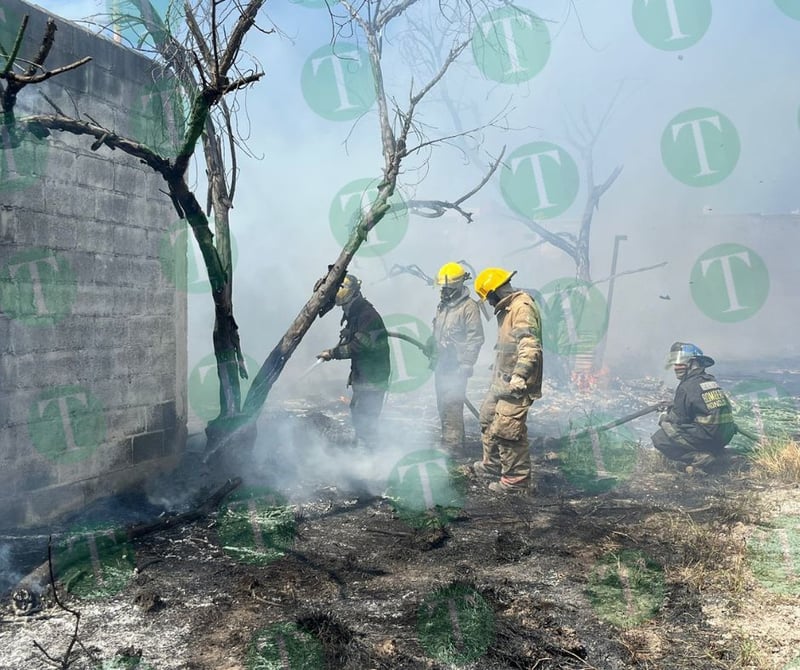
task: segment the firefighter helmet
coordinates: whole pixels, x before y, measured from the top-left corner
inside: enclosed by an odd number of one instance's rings
[[[344,306],[353,300],[360,292],[361,281],[355,276],[351,274],[347,274],[342,281],[335,297],[335,305]]]
[[[704,355],[701,349],[692,343],[676,342],[672,344],[665,367],[667,369],[674,366],[688,365],[692,360],[696,360],[701,367],[705,368],[713,366],[715,362],[713,358]]]
[[[436,281],[439,286],[447,286],[460,285],[471,276],[460,263],[454,262],[448,262],[441,267],[438,272]]]
[[[492,267],[482,270],[477,276],[474,283],[475,290],[482,300],[486,300],[488,294],[508,282],[516,273],[516,271],[510,272],[501,268]]]

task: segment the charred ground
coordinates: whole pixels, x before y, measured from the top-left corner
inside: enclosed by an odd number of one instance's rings
[[[174,493],[167,506],[191,508],[212,493],[229,474],[246,474],[239,496],[271,530],[259,546],[236,544],[242,533],[227,522],[230,504],[196,522],[153,533],[131,543],[130,577],[115,593],[63,594],[64,603],[82,614],[70,668],[215,669],[232,668],[398,668],[598,668],[789,668],[800,645],[800,564],[792,544],[782,566],[783,588],[763,576],[753,554],[756,537],[776,519],[800,515],[798,490],[764,483],[745,467],[701,479],[671,470],[648,449],[636,448],[634,461],[614,481],[578,478],[553,436],[563,434],[565,417],[585,416],[586,398],[551,392],[552,401],[531,415],[532,444],[538,473],[538,491],[532,498],[495,496],[464,466],[480,455],[477,425],[470,421],[468,449],[451,463],[450,476],[458,495],[449,504],[410,515],[380,474],[390,470],[396,454],[362,455],[347,443],[347,406],[338,401],[286,404],[283,412],[265,417],[259,432],[270,443],[260,461],[231,454],[202,463],[202,448],[188,452],[184,466],[157,489]],[[0,668],[51,668],[34,640],[55,658],[64,653],[74,630],[74,617],[53,604],[46,590],[40,611],[22,616],[7,606],[0,625]],[[427,398],[420,396],[416,408],[389,402],[386,419],[394,434],[388,442],[411,444],[436,428]],[[657,381],[643,380],[614,390],[615,401],[599,408],[600,414],[617,416],[664,395]],[[117,519],[155,514],[153,490],[114,509]],[[274,492],[267,505],[253,508],[251,492],[263,484]],[[652,417],[640,420],[643,431],[653,426]]]

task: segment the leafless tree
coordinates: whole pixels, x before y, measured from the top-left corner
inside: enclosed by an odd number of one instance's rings
[[[207,185],[205,214],[214,218],[214,243],[224,274],[221,300],[215,302],[215,320],[213,338],[220,389],[220,414],[217,421],[224,424],[225,420],[239,415],[241,403],[239,376],[246,378],[247,374],[233,311],[233,265],[230,228],[230,217],[237,185],[239,148],[248,151],[234,131],[234,118],[226,97],[222,97],[217,105],[209,110],[201,136]],[[149,0],[119,0],[111,17],[110,28],[119,39],[129,39],[132,47],[151,54],[163,67],[163,76],[172,78],[178,82],[187,98],[200,89],[200,85],[215,68],[215,55],[218,51],[218,25],[226,23],[225,14],[231,11],[228,3],[185,3],[179,11],[176,3],[169,8],[176,16],[162,16]],[[185,21],[186,29],[182,33],[171,28],[171,24],[177,22],[177,15]]]
[[[227,239],[227,216],[236,182],[225,180],[231,172],[226,171],[211,119],[212,111],[219,107],[230,149],[234,143],[224,97],[258,81],[263,74],[255,69],[246,70],[238,60],[244,37],[252,27],[265,0],[250,0],[245,6],[226,0],[215,0],[210,3],[184,4],[190,41],[178,44],[166,29],[156,24],[150,27],[156,49],[189,94],[191,102],[185,131],[176,155],[167,157],[90,119],[69,116],[56,107],[54,113],[16,117],[13,112],[18,90],[84,64],[88,58],[51,72],[44,65],[55,35],[55,22],[50,20],[39,54],[24,69],[16,63],[16,49],[7,55],[2,75],[4,124],[15,133],[28,132],[43,138],[55,130],[93,138],[92,149],[119,149],[143,162],[162,176],[177,213],[188,222],[200,248],[211,284],[216,313],[214,345],[222,387],[222,420],[208,435],[221,445],[241,427],[249,432],[272,387],[315,318],[330,305],[349,264],[371,230],[387,215],[403,164],[413,155],[426,164],[436,146],[471,132],[462,130],[430,137],[419,122],[420,105],[469,45],[472,7],[465,14],[449,16],[460,30],[455,31],[449,51],[434,74],[422,85],[411,84],[406,103],[400,104],[386,91],[382,61],[385,35],[388,27],[420,0],[341,2],[334,23],[337,38],[346,29],[366,43],[374,80],[383,164],[382,176],[375,199],[362,212],[341,252],[314,286],[312,294],[262,365],[239,412],[235,369],[243,370],[231,298],[230,249],[221,238]],[[204,142],[209,180],[208,207],[204,211],[187,182],[186,171],[200,139]],[[463,203],[486,183],[499,162],[497,158],[477,185],[467,193],[448,200],[426,200],[409,203],[411,207],[432,217],[453,209],[470,221],[471,214],[462,208]],[[226,225],[215,246],[207,211]],[[208,11],[200,18],[197,6],[204,5]],[[20,28],[18,44],[27,28],[25,22]]]
[[[139,141],[123,136],[87,117],[70,116],[54,105],[54,113],[30,115],[16,119],[15,108],[18,93],[26,86],[34,85],[87,63],[88,57],[63,67],[48,71],[45,64],[55,39],[56,22],[50,18],[39,51],[31,62],[20,62],[19,50],[27,28],[27,16],[23,21],[12,49],[1,54],[4,60],[0,76],[4,132],[15,142],[27,131],[42,139],[55,130],[93,138],[92,151],[102,148],[118,149],[140,160],[162,176],[173,204],[180,218],[186,220],[199,246],[208,275],[215,308],[214,346],[221,386],[221,417],[239,414],[239,391],[237,371],[246,376],[232,304],[232,270],[228,216],[234,194],[236,173],[235,144],[230,122],[231,116],[224,98],[259,80],[263,74],[245,60],[242,47],[246,35],[256,24],[256,16],[266,0],[250,0],[245,4],[224,0],[184,4],[187,31],[185,42],[178,42],[163,25],[152,23],[147,26],[165,63],[165,72],[177,79],[190,102],[184,132],[174,156],[167,156]],[[205,150],[209,186],[206,209],[201,206],[187,179],[187,170],[201,139]],[[224,151],[213,120],[214,109],[220,109],[221,126],[227,135],[232,167],[228,172],[225,167]],[[217,244],[208,221],[211,210],[216,215]],[[146,0],[135,0],[140,5],[152,8]],[[143,12],[142,16],[158,16],[155,12]]]
[[[458,60],[470,43],[475,8],[471,2],[439,2],[437,9],[450,30],[447,50],[429,76],[419,85],[412,78],[406,101],[402,103],[387,90],[383,60],[391,25],[419,5],[425,5],[417,0],[362,0],[356,3],[351,0],[343,0],[329,9],[335,40],[344,37],[358,40],[366,45],[374,80],[383,164],[382,174],[375,199],[362,210],[349,238],[325,275],[318,280],[310,297],[279,342],[270,353],[255,378],[243,406],[244,415],[251,419],[258,414],[271,388],[301,340],[319,314],[330,304],[355,254],[370,232],[385,216],[390,209],[389,200],[396,191],[401,168],[405,171],[410,158],[417,158],[427,167],[434,149],[459,137],[479,132],[485,125],[472,129],[460,129],[431,136],[431,128],[421,123],[422,113],[420,108],[433,89],[442,82],[451,66]],[[421,200],[408,203],[409,208],[429,216],[441,216],[446,210],[456,210],[469,221],[472,216],[461,208],[463,202],[485,184],[498,164],[496,159],[477,186],[464,195],[450,200]]]

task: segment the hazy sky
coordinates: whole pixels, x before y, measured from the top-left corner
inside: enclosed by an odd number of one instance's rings
[[[747,349],[755,334],[774,355],[798,356],[798,346],[767,327],[777,318],[796,328],[798,300],[786,289],[799,279],[788,256],[800,238],[797,222],[778,229],[759,218],[732,220],[742,214],[787,214],[800,210],[797,64],[800,60],[800,0],[692,0],[522,1],[517,4],[539,16],[547,34],[543,43],[520,24],[494,23],[518,48],[518,70],[539,68],[534,76],[491,80],[475,51],[468,48],[446,79],[446,91],[462,126],[480,125],[505,108],[505,129],[487,129],[475,155],[440,146],[425,163],[412,159],[400,180],[403,197],[456,199],[482,178],[482,160],[506,147],[507,175],[497,175],[469,204],[477,217],[469,227],[454,214],[435,221],[412,216],[404,237],[378,256],[358,256],[352,270],[363,278],[365,292],[384,313],[403,313],[430,322],[437,294],[412,276],[381,282],[394,264],[418,264],[430,275],[445,261],[465,258],[478,268],[500,264],[519,271],[518,285],[537,288],[575,273],[571,260],[548,245],[526,249],[537,240],[518,220],[514,208],[534,208],[536,218],[557,231],[575,232],[586,202],[586,161],[574,141],[584,118],[594,125],[607,117],[593,149],[594,182],[601,183],[617,165],[624,169],[595,212],[592,241],[593,279],[608,276],[615,236],[622,235],[618,271],[667,262],[667,267],[618,280],[608,344],[609,361],[655,365],[674,339],[693,339],[730,358]],[[281,29],[273,35],[252,32],[246,47],[260,62],[266,76],[247,93],[240,118],[248,146],[260,160],[240,157],[241,177],[232,224],[238,256],[236,307],[246,353],[262,359],[277,341],[340,246],[332,232],[331,207],[342,188],[354,180],[380,177],[382,164],[374,105],[357,119],[332,120],[311,106],[326,94],[318,80],[303,83],[314,53],[331,43],[330,16],[312,0],[268,3],[261,24]],[[392,26],[384,37],[387,86],[398,101],[406,102],[412,73],[417,86],[423,77],[423,49],[409,41],[407,23]],[[190,293],[191,363],[210,351],[210,298]],[[301,370],[319,349],[336,343],[338,314],[316,325],[296,355]],[[41,7],[72,20],[105,11],[100,0],[40,0]],[[430,136],[451,133],[454,121],[439,97],[433,97],[420,110]],[[743,286],[764,283],[756,258],[763,260],[768,276],[765,292],[743,293]],[[551,182],[547,170],[562,170],[570,157],[576,166],[574,179],[563,171]],[[711,281],[710,297],[697,294],[699,283]],[[540,142],[538,163],[525,147]],[[704,261],[700,258],[718,245],[729,245]]]

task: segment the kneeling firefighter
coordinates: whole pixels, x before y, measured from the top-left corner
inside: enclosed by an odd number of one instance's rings
[[[671,347],[666,366],[672,368],[679,381],[671,407],[659,419],[660,428],[651,436],[654,447],[668,459],[680,462],[689,468],[701,471],[714,465],[737,432],[729,400],[713,375],[705,371],[716,362],[693,343],[675,342]]]

